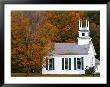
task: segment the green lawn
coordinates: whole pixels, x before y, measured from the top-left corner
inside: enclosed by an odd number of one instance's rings
[[[94,76],[92,75],[87,75],[73,74],[53,74],[47,75],[49,74],[43,75],[39,73],[33,73],[29,75],[28,75],[25,73],[11,73],[11,76],[14,77],[100,77],[100,74],[95,74]]]

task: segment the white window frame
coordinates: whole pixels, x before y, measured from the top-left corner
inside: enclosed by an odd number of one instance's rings
[[[64,58],[64,70],[69,70],[69,58],[66,59],[68,59],[68,69],[65,69],[65,60],[66,58]]]
[[[48,70],[50,70],[49,68],[49,60],[52,59],[52,63],[54,58],[50,58],[48,59],[48,66],[47,67],[48,67]],[[53,64],[56,64],[54,63],[52,64],[52,69],[51,70],[55,70],[53,69]],[[55,62],[55,61],[54,61]]]

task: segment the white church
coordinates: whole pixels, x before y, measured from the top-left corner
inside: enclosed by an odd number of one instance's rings
[[[89,22],[90,21],[86,20],[86,26],[84,27],[82,26],[82,22],[83,21],[79,20],[79,33],[78,42],[72,43],[55,43],[55,47],[54,54],[50,56],[48,56],[48,62],[47,67],[43,68],[42,70],[42,74],[85,74],[85,68],[87,67],[91,67],[95,66],[96,73],[97,73],[101,72],[99,71],[100,61],[95,58],[96,53],[92,42],[91,39],[92,39],[89,35]]]

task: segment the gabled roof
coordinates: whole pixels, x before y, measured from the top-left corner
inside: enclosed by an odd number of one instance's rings
[[[60,55],[87,55],[89,50],[90,45],[89,44],[85,45],[78,45],[78,43],[55,43],[55,54]]]

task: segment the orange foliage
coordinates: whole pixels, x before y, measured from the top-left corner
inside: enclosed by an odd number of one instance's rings
[[[77,22],[80,17],[80,14],[77,12],[68,11],[66,12],[61,11],[61,12],[56,11],[40,12],[36,12],[18,11],[12,11],[11,14],[11,51],[12,63],[13,67],[17,65],[17,67],[26,67],[27,70],[32,69],[43,69],[41,68],[46,66],[42,66],[43,61],[48,54],[49,50],[51,53],[54,49],[54,43],[57,42],[72,42],[76,41],[76,36],[78,35],[77,26]],[[44,63],[43,65],[45,65]],[[45,61],[44,62],[45,64]]]

